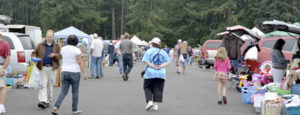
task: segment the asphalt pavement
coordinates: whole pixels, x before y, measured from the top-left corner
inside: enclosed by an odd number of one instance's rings
[[[133,68],[128,81],[123,81],[119,74],[119,70],[117,66],[104,68],[104,78],[100,79],[89,79],[85,81],[81,78],[79,96],[79,109],[82,110],[84,115],[256,115],[255,111],[252,105],[242,104],[241,101],[241,94],[239,93],[233,88],[227,91],[228,105],[217,105],[217,84],[212,80],[214,72],[202,69],[201,69],[196,65],[188,66],[187,70],[184,75],[178,75],[175,71],[175,64],[170,64],[167,68],[167,78],[164,91],[163,103],[159,105],[159,111],[145,111],[144,108],[146,104],[143,88],[143,80],[140,75],[145,66],[143,63],[138,62]],[[48,109],[42,110],[37,107],[38,99],[37,101],[38,90],[28,89],[8,89],[7,99],[5,104],[7,111],[6,115],[49,115],[52,109],[52,107]],[[72,115],[71,106],[72,102],[71,91],[70,90],[62,104],[60,110],[61,115]],[[54,87],[54,99],[56,100],[59,94],[61,87]]]

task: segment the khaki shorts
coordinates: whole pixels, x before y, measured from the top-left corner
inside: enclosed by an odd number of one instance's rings
[[[5,87],[5,76],[6,75],[0,77],[0,88],[3,87]],[[0,66],[0,70],[1,70],[3,66],[1,64]]]

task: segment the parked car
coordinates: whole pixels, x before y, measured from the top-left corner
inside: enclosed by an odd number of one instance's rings
[[[2,32],[2,39],[6,41],[7,41],[10,46],[11,52],[10,66],[9,70],[10,72],[14,72],[23,73],[27,71],[28,62],[30,61],[32,51],[36,48],[35,47],[34,43],[29,37],[29,35],[22,34],[20,33]]]
[[[291,58],[293,54],[292,52],[293,48],[297,41],[295,38],[291,37],[273,37],[269,38],[265,38],[261,39],[260,40],[258,43],[259,49],[260,47],[260,52],[258,52],[257,56],[258,56],[257,60],[248,60],[246,61],[248,65],[250,65],[249,71],[258,71],[259,67],[260,69],[261,64],[267,62],[271,62],[272,60],[271,55],[270,57],[271,50],[273,47],[276,41],[281,38],[282,39],[286,42],[283,49],[283,54],[284,54],[286,59],[290,59]],[[244,52],[246,48],[249,44],[251,42],[247,42],[241,47],[241,51]]]
[[[221,46],[222,42],[222,40],[207,40],[203,45],[201,49],[201,59],[204,61],[201,63],[209,66],[212,66],[214,64],[214,60],[217,52],[217,49]]]

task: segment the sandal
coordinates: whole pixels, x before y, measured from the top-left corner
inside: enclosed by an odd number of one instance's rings
[[[72,113],[75,114],[81,114],[83,112],[79,110],[76,111]]]
[[[59,115],[59,111],[58,110],[56,107],[54,107],[51,113],[53,114],[51,115]]]

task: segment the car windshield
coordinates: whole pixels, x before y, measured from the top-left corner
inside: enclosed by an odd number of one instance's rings
[[[24,50],[31,50],[35,49],[35,47],[33,41],[28,37],[30,36],[18,36],[18,37],[22,44],[24,48]]]
[[[209,42],[206,44],[206,48],[219,48],[221,44],[221,42]]]

